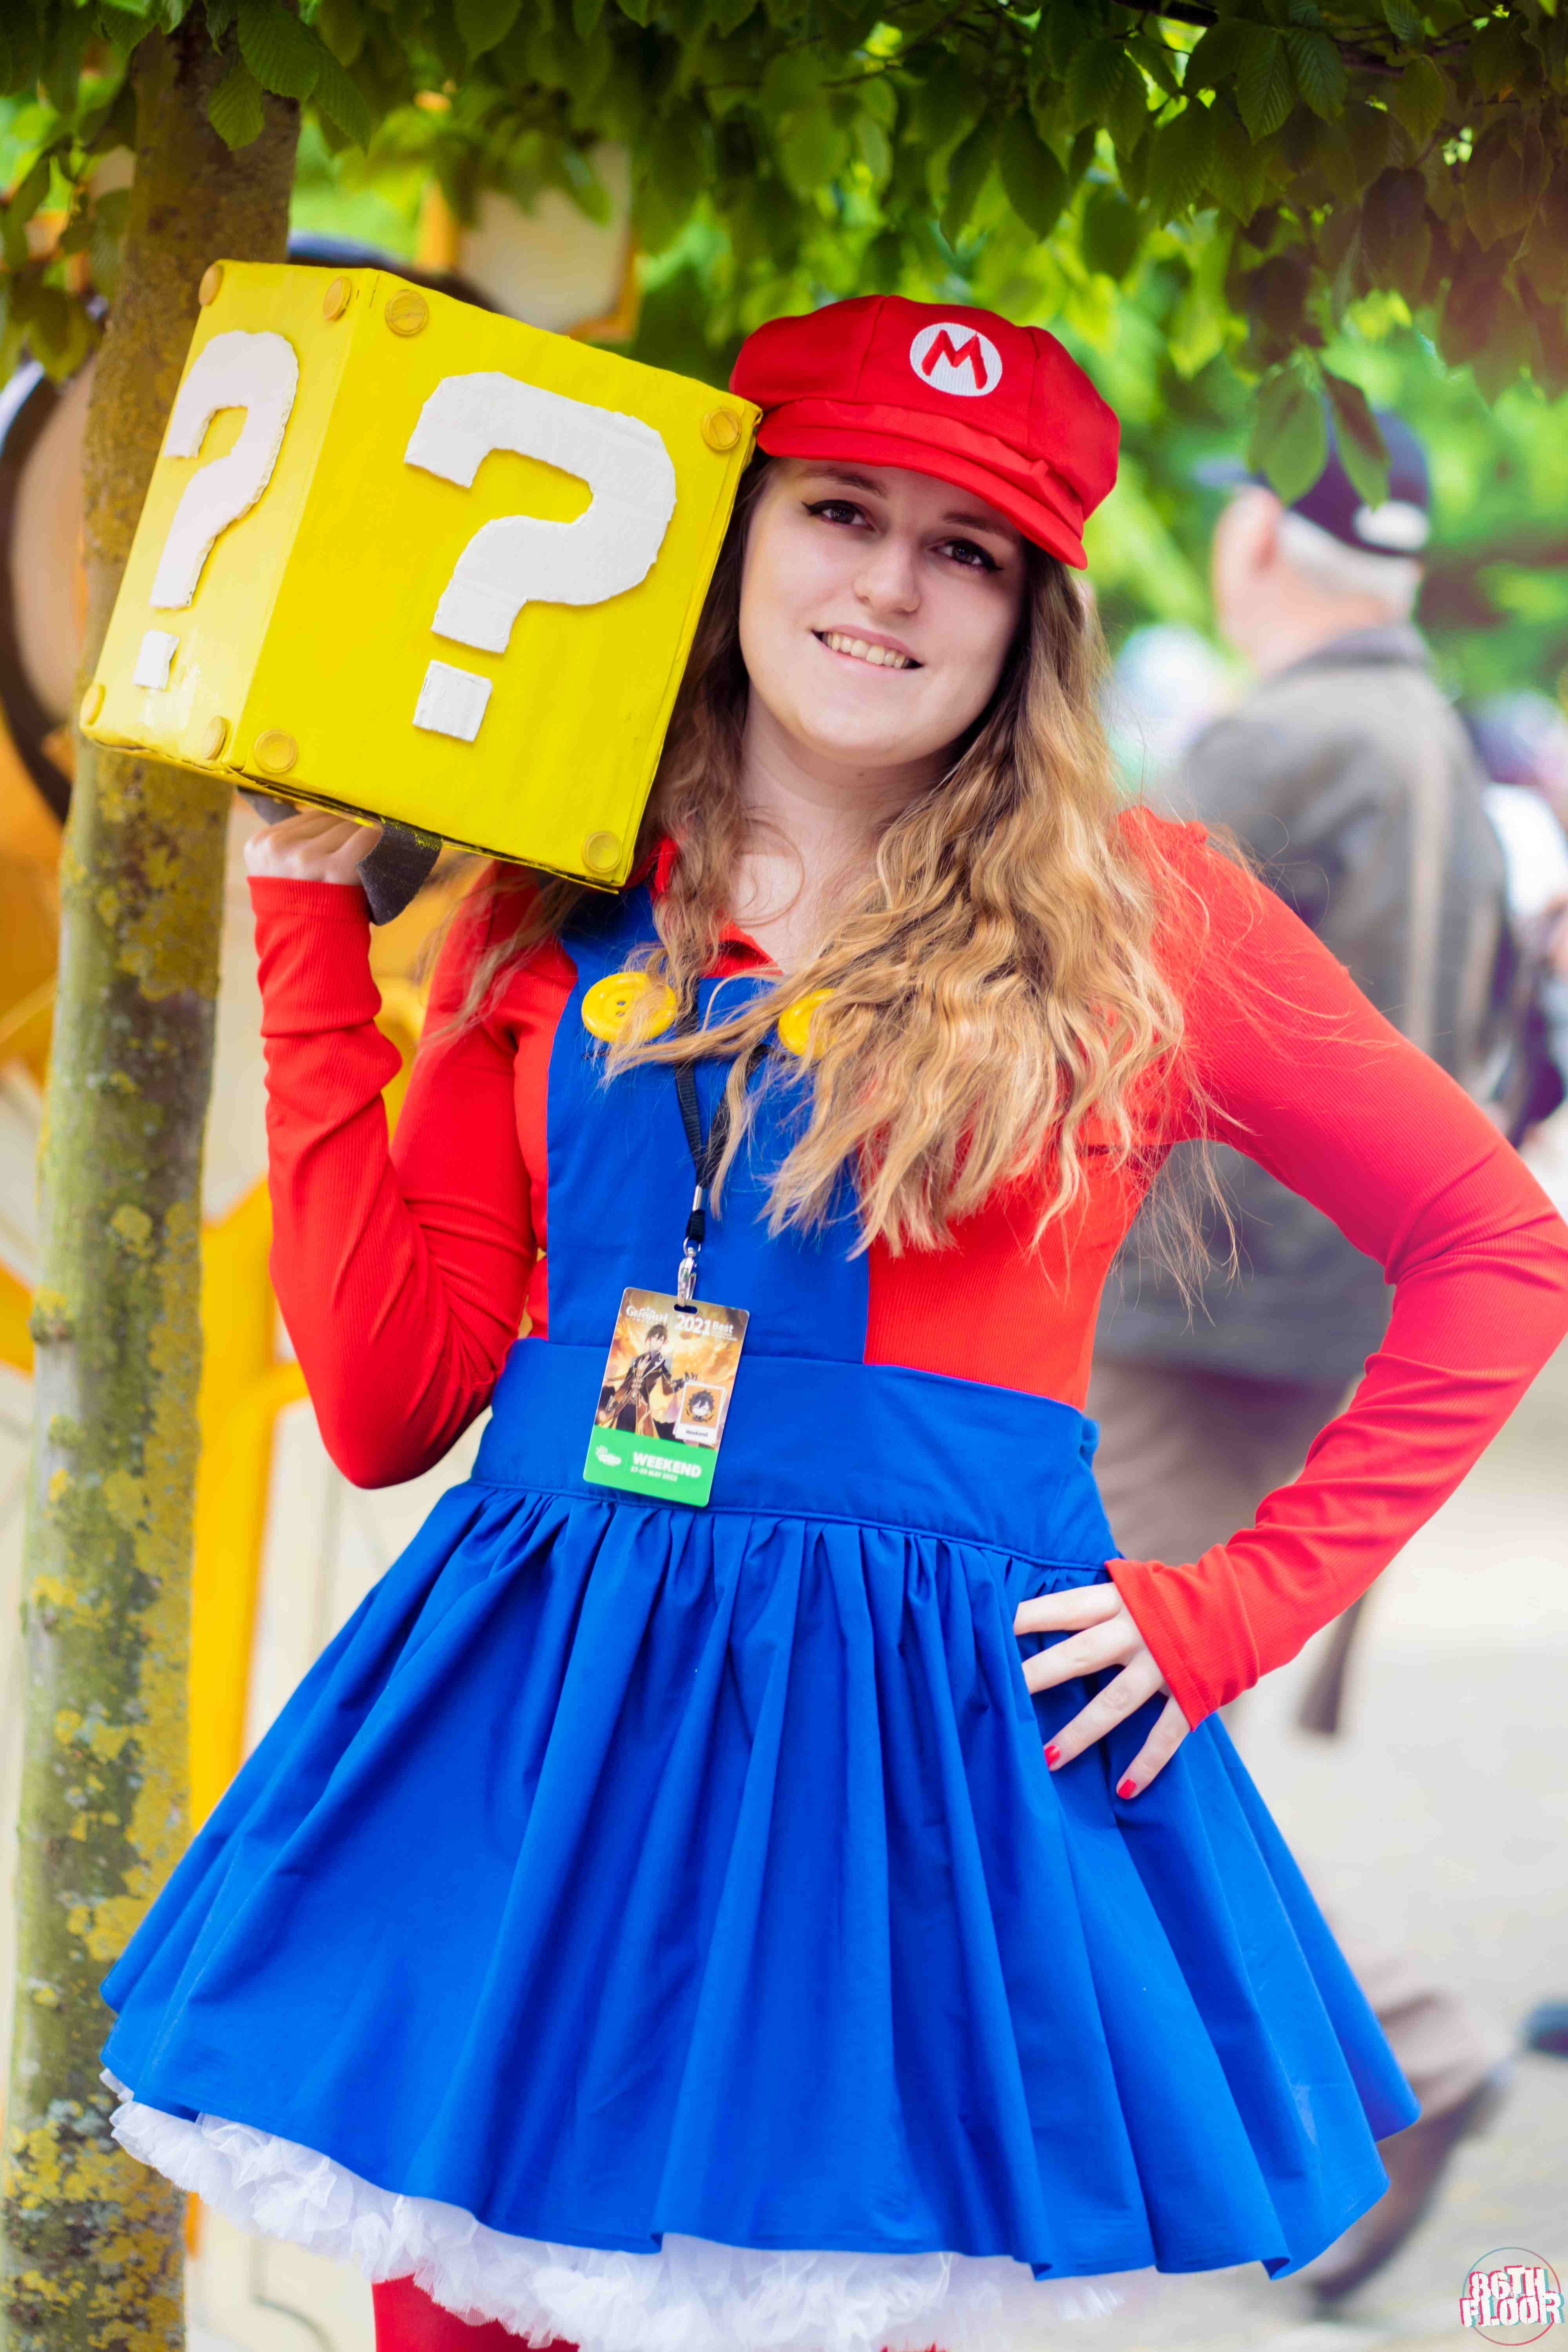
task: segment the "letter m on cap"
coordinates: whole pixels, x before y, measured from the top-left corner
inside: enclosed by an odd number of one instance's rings
[[[924,328],[915,336],[909,352],[912,370],[935,390],[966,398],[990,394],[1000,381],[1004,367],[999,352],[990,339],[974,328],[952,321],[941,321]]]

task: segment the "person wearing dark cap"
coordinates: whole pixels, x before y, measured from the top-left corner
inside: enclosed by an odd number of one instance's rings
[[[1503,865],[1466,727],[1442,693],[1414,618],[1431,516],[1428,469],[1420,442],[1402,419],[1379,416],[1391,460],[1386,499],[1370,506],[1354,488],[1333,444],[1320,479],[1289,507],[1238,465],[1204,467],[1201,478],[1234,490],[1215,530],[1211,575],[1219,629],[1258,674],[1251,692],[1196,736],[1156,792],[1173,814],[1233,827],[1270,885],[1392,1023],[1479,1099],[1489,1097],[1510,1050],[1496,1024],[1494,975],[1507,946]],[[1240,1270],[1230,1274],[1231,1228],[1210,1199],[1199,1213],[1211,1278],[1194,1312],[1172,1272],[1126,1249],[1106,1288],[1088,1406],[1100,1425],[1100,1483],[1119,1542],[1163,1558],[1194,1558],[1252,1516],[1261,1496],[1297,1472],[1320,1432],[1343,1408],[1390,1322],[1384,1274],[1337,1222],[1243,1152],[1221,1147],[1216,1170],[1228,1201]],[[1321,2298],[1344,2294],[1389,2259],[1426,2211],[1454,2146],[1495,2112],[1506,2080],[1510,2040],[1495,2023],[1427,1976],[1415,1957],[1384,1948],[1335,1910],[1333,1927],[1423,2103],[1420,2120],[1384,2146],[1389,2193],[1305,2274]]]
[[[1195,827],[1120,806],[1103,731],[1081,528],[1115,478],[1117,419],[1057,339],[984,311],[868,297],[765,325],[742,348],[731,387],[763,412],[758,442],[696,631],[628,885],[613,892],[491,869],[447,935],[406,1100],[389,1142],[354,828],[321,814],[289,820],[251,846],[268,1047],[275,1280],[329,1445],[352,1478],[384,1484],[432,1465],[488,1403],[479,1457],[319,1661],[206,1823],[104,1987],[120,2017],[104,2053],[121,2144],[251,2225],[362,2262],[374,2282],[380,2352],[499,2352],[504,2336],[601,2352],[909,2352],[1015,2341],[1112,2309],[1139,2277],[1253,2262],[1290,2276],[1384,2189],[1377,2145],[1417,2104],[1216,1712],[1345,1605],[1453,1486],[1568,1328],[1568,1227],[1458,1087],[1388,1027],[1306,925]],[[1204,1118],[1262,1152],[1387,1264],[1399,1328],[1367,1399],[1263,1524],[1196,1566],[1121,1555],[1096,1492],[1083,1400],[1100,1283],[1163,1150]],[[649,1310],[744,1346],[715,1447],[589,1431],[626,1292],[663,1282]]]

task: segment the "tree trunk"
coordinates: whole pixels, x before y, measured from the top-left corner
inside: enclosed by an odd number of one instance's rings
[[[211,1063],[228,800],[208,782],[81,741],[62,863],[62,938],[41,1184],[41,1271],[35,1304],[35,1433],[23,1580],[27,1687],[18,1868],[17,1977],[4,2178],[3,2305],[12,2352],[152,2352],[184,2342],[180,2192],[121,2151],[108,2130],[113,2095],[100,2081],[100,2051],[111,2021],[98,1989],[184,1846],[187,1820],[186,1675],[198,1375],[200,1171]],[[84,450],[89,617],[84,679],[97,659],[197,311],[197,285],[213,257],[283,258],[299,110],[268,99],[263,135],[231,155],[205,121],[205,103],[224,70],[197,10],[175,36],[149,37],[136,51],[137,168],[119,295],[96,371]]]

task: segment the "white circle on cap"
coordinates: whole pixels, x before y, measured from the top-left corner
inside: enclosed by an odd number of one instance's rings
[[[1430,519],[1424,509],[1410,501],[1390,500],[1374,507],[1363,504],[1357,509],[1352,521],[1359,540],[1377,550],[1412,553],[1425,547],[1430,533]]]
[[[994,391],[1001,379],[1004,365],[999,352],[989,338],[970,325],[951,321],[941,321],[923,328],[914,338],[910,350],[910,364],[920,378],[939,391],[964,397],[981,396]]]

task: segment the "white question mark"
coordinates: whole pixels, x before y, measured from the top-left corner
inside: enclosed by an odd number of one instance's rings
[[[238,406],[246,412],[240,434],[228,453],[201,467],[188,481],[165,537],[148,602],[154,610],[180,610],[191,604],[207,555],[220,533],[254,506],[270,479],[297,392],[300,364],[291,344],[279,333],[231,331],[216,335],[205,345],[178,390],[161,453],[165,458],[195,457],[211,419],[221,409]],[[166,689],[178,635],[151,629],[142,637],[132,682],[155,690]]]
[[[601,603],[642,582],[657,558],[674,510],[677,487],[674,467],[660,434],[641,419],[587,404],[503,373],[484,372],[445,378],[426,399],[405,450],[405,462],[469,488],[486,455],[500,449],[539,459],[588,482],[593,499],[584,512],[568,524],[516,515],[488,521],[466,543],[437,606],[432,632],[482,650],[504,653],[518,614],[528,600],[582,605]],[[476,739],[490,694],[491,679],[434,659],[426,667],[413,724],[469,742]]]

